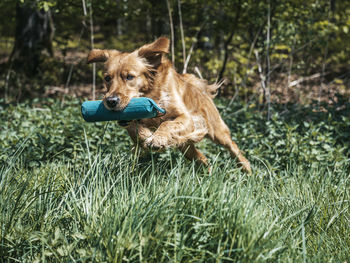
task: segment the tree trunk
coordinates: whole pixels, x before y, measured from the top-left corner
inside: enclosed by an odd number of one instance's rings
[[[42,51],[46,48],[51,56],[53,55],[52,44],[52,40],[54,32],[54,28],[50,11],[38,10],[35,2],[22,4],[18,2],[16,8],[16,22],[15,43],[10,57],[10,61],[16,69],[24,72],[28,76],[33,76],[37,74],[40,63]]]
[[[229,36],[224,44],[224,58],[222,66],[218,76],[218,81],[221,81],[223,78],[224,73],[226,69],[226,65],[228,60],[229,53],[228,49],[231,42],[236,31],[239,19],[241,14],[240,13],[242,5],[241,6],[241,1],[238,1],[236,8],[236,11],[233,23],[231,25],[231,31]],[[221,91],[219,88],[218,95],[219,97],[221,92]]]

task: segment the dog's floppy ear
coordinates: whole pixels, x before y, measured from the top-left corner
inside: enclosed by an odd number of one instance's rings
[[[155,66],[158,66],[161,62],[162,55],[166,53],[169,53],[169,39],[165,37],[160,37],[152,43],[148,44],[145,45],[138,49],[138,56],[145,58],[149,63]]]
[[[112,56],[118,55],[120,52],[116,50],[108,50],[94,49],[90,51],[87,59],[87,63],[101,62],[105,62],[106,61]]]

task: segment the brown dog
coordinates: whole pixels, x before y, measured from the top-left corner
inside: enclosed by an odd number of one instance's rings
[[[156,118],[130,122],[126,129],[134,142],[140,142],[143,148],[161,149],[169,147],[178,147],[188,159],[194,160],[207,165],[207,158],[193,145],[207,136],[212,140],[228,149],[232,157],[237,159],[238,164],[247,172],[251,172],[250,163],[241,153],[236,144],[231,140],[230,131],[222,119],[212,99],[216,94],[219,84],[208,85],[207,81],[199,79],[191,74],[180,74],[176,72],[172,64],[165,56],[169,49],[169,40],[163,36],[154,42],[143,46],[131,53],[123,53],[116,50],[105,50],[93,49],[88,56],[88,63],[97,62],[105,62],[105,70],[104,77],[107,90],[103,100],[106,107],[111,110],[123,110],[127,105],[132,97],[146,97],[151,98],[160,106],[166,110],[166,115]]]

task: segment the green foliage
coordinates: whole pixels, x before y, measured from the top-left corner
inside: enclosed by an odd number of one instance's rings
[[[215,81],[222,69],[225,53],[229,55],[224,76],[244,93],[247,86],[253,86],[259,78],[254,50],[259,52],[264,75],[266,75],[267,33],[267,20],[268,6],[267,1],[237,0],[231,1],[207,1],[187,0],[181,2],[187,55],[193,43],[196,44],[188,66],[190,73],[197,66],[205,78]],[[55,28],[55,35],[53,42],[56,58],[63,56],[65,65],[57,67],[57,63],[48,63],[44,60],[41,64],[41,72],[51,72],[51,77],[43,78],[39,73],[37,77],[42,90],[48,85],[65,84],[68,74],[67,70],[56,70],[68,68],[73,61],[66,55],[70,52],[80,52],[87,53],[91,46],[90,42],[89,11],[91,6],[94,29],[94,40],[96,48],[113,48],[125,51],[129,51],[162,35],[170,36],[170,28],[166,1],[143,0],[139,1],[94,1],[86,0],[87,15],[83,11],[82,1],[71,0],[67,1],[41,0],[36,2],[39,9],[52,11]],[[321,72],[326,67],[327,78],[342,77],[348,88],[348,65],[350,50],[349,44],[350,12],[350,1],[302,1],[298,0],[286,1],[271,1],[271,23],[270,56],[272,68],[271,80],[280,80],[280,73],[305,76]],[[15,34],[16,1],[5,0],[0,3],[0,33],[6,40],[6,48],[0,52],[0,56],[9,56],[11,52],[8,46]],[[176,67],[181,71],[183,64],[177,1],[170,0],[175,32]],[[72,75],[80,81],[86,81],[87,69],[83,68],[85,74]],[[8,67],[5,64],[0,63],[0,68],[5,80]],[[11,78],[16,78],[17,69],[10,76],[11,84],[20,89],[21,84],[16,84]],[[225,50],[225,43],[232,33],[232,39]],[[31,2],[32,0],[16,2]],[[32,83],[27,78],[25,82]]]
[[[242,107],[238,101],[227,107],[228,100],[217,101],[218,106],[232,132],[233,137],[251,160],[254,171],[252,176],[243,175],[228,154],[212,143],[205,140],[199,144],[200,149],[211,158],[212,170],[210,175],[205,167],[198,167],[186,160],[177,152],[170,150],[162,154],[152,154],[149,160],[141,160],[129,151],[132,146],[126,133],[114,123],[84,123],[80,115],[80,101],[69,99],[62,103],[51,100],[35,100],[29,103],[15,106],[1,106],[0,119],[3,124],[0,134],[0,245],[0,257],[5,260],[40,262],[92,262],[121,262],[125,261],[164,262],[214,262],[218,261],[263,262],[298,262],[302,261],[333,262],[345,262],[350,254],[349,231],[349,168],[350,105],[346,104],[342,109],[329,108],[327,112],[315,112],[310,109],[292,105],[286,108],[283,115],[274,115],[269,123],[253,104]]]
[[[14,154],[23,143],[27,146],[21,150],[21,156],[26,160],[25,164],[31,166],[40,166],[41,162],[49,161],[56,158],[73,159],[78,161],[82,158],[85,158],[83,154],[84,150],[84,133],[90,134],[89,141],[91,150],[99,149],[103,151],[109,151],[109,143],[116,144],[120,141],[125,142],[125,132],[121,129],[115,129],[117,123],[104,124],[106,123],[86,124],[80,117],[80,101],[69,101],[63,103],[50,99],[45,100],[33,100],[29,105],[7,106],[1,110],[0,118],[7,128],[2,130],[0,134],[2,150],[0,154],[0,161],[5,162],[8,156]],[[100,131],[106,130],[106,134],[102,137]],[[112,135],[111,130],[115,130]],[[131,146],[127,144],[123,147]],[[12,147],[15,145],[19,147]]]

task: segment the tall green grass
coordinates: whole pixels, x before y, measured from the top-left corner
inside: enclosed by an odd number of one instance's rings
[[[78,102],[70,101],[62,108],[56,101],[41,102],[41,110],[35,110],[36,105],[27,106],[21,105],[3,108],[0,117],[5,124],[0,132],[1,153],[0,188],[0,258],[5,262],[229,262],[343,262],[349,260],[350,251],[349,174],[348,144],[346,123],[350,120],[346,111],[321,114],[316,114],[306,109],[292,109],[285,115],[275,115],[271,122],[266,122],[263,115],[253,107],[236,111],[237,104],[231,111],[225,111],[224,116],[240,145],[252,162],[254,171],[252,176],[247,176],[238,169],[227,153],[206,140],[199,145],[202,151],[211,158],[211,172],[186,160],[177,152],[171,150],[159,155],[154,153],[146,161],[130,152],[131,144],[124,131],[112,124],[84,124],[79,115]]]

